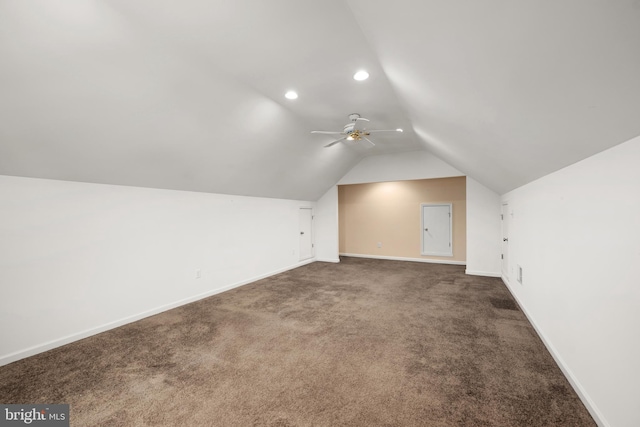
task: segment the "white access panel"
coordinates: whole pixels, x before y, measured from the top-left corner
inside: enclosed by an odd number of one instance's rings
[[[422,243],[421,254],[435,256],[453,256],[452,237],[452,204],[422,204],[421,209]]]

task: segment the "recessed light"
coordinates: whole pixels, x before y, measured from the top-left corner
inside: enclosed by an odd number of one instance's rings
[[[369,74],[368,72],[364,70],[359,70],[361,71],[356,72],[353,77],[355,80],[360,81],[366,80],[369,76]]]
[[[288,91],[285,95],[286,98],[291,100],[296,99],[298,98],[298,94],[294,91]]]
[[[403,132],[403,129],[399,128],[397,128],[396,131],[399,132]]]

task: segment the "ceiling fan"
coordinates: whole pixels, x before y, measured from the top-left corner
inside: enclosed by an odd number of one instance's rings
[[[358,113],[353,113],[348,116],[351,123],[346,124],[343,129],[343,131],[334,132],[328,131],[312,131],[311,134],[316,134],[337,135],[335,136],[341,135],[342,137],[331,142],[324,146],[325,148],[330,147],[338,143],[346,140],[365,141],[372,146],[376,145],[366,137],[372,133],[385,132],[402,132],[402,129],[376,130],[366,130],[365,125],[369,120],[360,116]]]

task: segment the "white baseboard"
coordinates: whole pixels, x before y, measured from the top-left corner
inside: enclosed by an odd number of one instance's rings
[[[428,263],[444,264],[461,265],[466,265],[466,261],[457,261],[447,260],[433,259],[415,258],[401,257],[387,256],[383,256],[363,254],[339,253],[340,256],[354,257],[376,259],[394,260],[401,261],[421,262]]]
[[[469,269],[465,270],[465,274],[470,275],[480,276],[489,277],[501,277],[501,273],[499,272],[491,272],[472,270],[467,270]]]
[[[547,338],[538,326],[534,319],[529,313],[516,294],[512,290],[507,279],[502,275],[503,281],[511,294],[517,302],[519,306],[548,350],[559,367],[598,426],[603,427],[610,427],[610,425],[605,419],[592,400],[588,395],[580,383],[575,377],[572,372],[551,342]]]
[[[323,262],[336,263],[340,263],[340,259],[338,258],[333,259],[331,258],[317,258],[316,261]]]
[[[315,259],[309,259],[296,263],[296,264],[260,275],[190,297],[167,304],[93,328],[69,335],[15,352],[0,357],[0,366],[6,365],[13,362],[89,337],[157,314],[187,304],[263,279],[277,274],[297,268],[315,261]]]

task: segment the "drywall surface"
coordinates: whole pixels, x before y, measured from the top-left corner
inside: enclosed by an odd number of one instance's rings
[[[338,183],[339,185],[350,184],[391,181],[410,180],[460,176],[464,174],[427,151],[422,150],[365,157],[344,176]]]
[[[500,277],[500,255],[501,251],[500,239],[501,235],[500,212],[501,201],[499,195],[471,178],[467,176],[466,182],[467,218],[467,259],[466,274]]]
[[[222,195],[2,176],[0,178],[0,363],[6,363],[162,310],[299,265],[298,209],[303,206],[315,206],[313,202]]]
[[[333,262],[339,262],[338,223],[338,190],[337,186],[332,186],[317,202],[314,216],[316,251],[316,257],[318,261]]]
[[[342,185],[338,189],[339,199],[340,253],[347,254],[465,262],[466,253],[466,193],[465,177],[448,178]],[[421,203],[452,203],[453,233],[453,257],[426,256],[421,254]]]
[[[640,425],[640,411],[637,388],[640,381],[640,280],[640,154],[640,136],[629,141],[505,194],[502,199],[509,204],[509,252],[508,287],[516,297],[565,371],[583,396],[583,400],[603,426],[628,427]],[[515,272],[518,265],[523,268],[522,283],[517,282]]]

